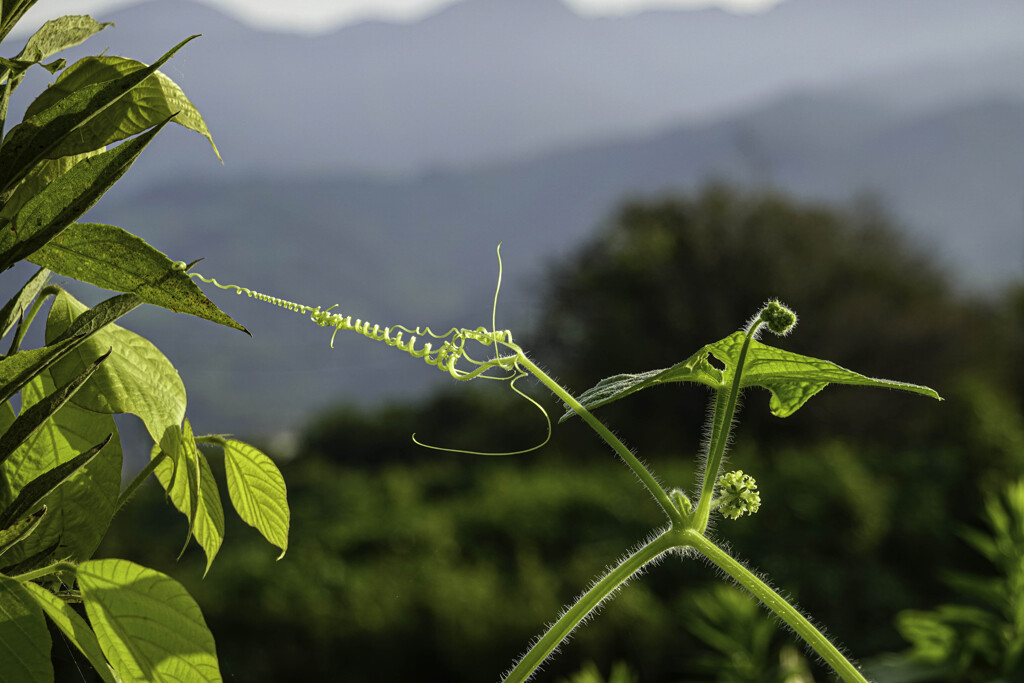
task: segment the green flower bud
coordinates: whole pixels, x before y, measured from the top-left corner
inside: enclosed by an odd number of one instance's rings
[[[725,518],[736,520],[744,514],[753,515],[759,508],[761,503],[755,479],[749,475],[745,475],[741,469],[721,475],[717,483],[721,491],[720,505],[718,509]]]
[[[797,315],[791,310],[783,305],[777,300],[772,300],[767,303],[761,311],[759,315],[758,320],[765,323],[772,332],[777,335],[783,336],[789,333],[797,323]]]

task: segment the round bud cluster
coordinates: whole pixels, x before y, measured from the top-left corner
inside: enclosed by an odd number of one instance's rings
[[[755,479],[749,475],[744,474],[741,469],[721,475],[717,483],[721,490],[721,504],[718,509],[725,517],[735,520],[745,514],[751,515],[758,511],[761,502]]]
[[[796,324],[797,320],[796,314],[777,300],[772,300],[767,303],[760,313],[758,319],[766,324],[767,326],[774,334],[782,336],[788,334]]]

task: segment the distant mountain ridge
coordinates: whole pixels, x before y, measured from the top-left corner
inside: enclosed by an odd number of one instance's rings
[[[188,173],[354,172],[389,175],[525,159],[551,150],[612,140],[731,114],[791,90],[842,88],[845,83],[880,78],[940,64],[953,76],[876,93],[886,106],[940,92],[948,104],[964,91],[976,96],[976,64],[1024,51],[1018,27],[1024,26],[1024,2],[1007,0],[789,0],[762,14],[734,15],[719,10],[650,12],[615,18],[581,18],[559,0],[463,0],[415,23],[366,22],[314,37],[255,31],[204,5],[184,0],[156,0],[102,16],[118,25],[93,38],[78,53],[103,49],[151,60],[188,34],[204,33],[167,66],[204,113],[227,162],[223,170],[200,152],[202,144],[170,143],[163,149],[169,167]],[[1024,96],[1024,79],[1002,78],[987,90]]]

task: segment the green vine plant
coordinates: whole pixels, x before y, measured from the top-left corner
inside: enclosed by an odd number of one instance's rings
[[[121,558],[93,558],[116,513],[130,514],[127,504],[143,482],[154,474],[172,504],[188,518],[187,544],[194,537],[205,553],[208,572],[224,538],[226,516],[205,450],[219,450],[223,456],[229,497],[238,515],[284,554],[288,546],[289,512],[285,483],[273,460],[252,446],[221,435],[196,436],[186,415],[186,390],[175,368],[150,341],[114,323],[144,302],[241,330],[246,329],[217,308],[166,255],[120,227],[77,221],[127,171],[156,134],[172,121],[207,138],[219,158],[203,118],[178,86],[159,70],[193,35],[149,65],[113,54],[84,58],[70,65],[51,56],[109,27],[86,16],[66,16],[45,23],[15,56],[0,61],[0,273],[25,260],[39,267],[0,309],[0,340],[10,336],[10,345],[0,355],[0,681],[35,683],[54,681],[50,629],[80,653],[102,681],[222,681],[215,643],[197,604],[180,583],[164,574]],[[122,490],[122,446],[112,414],[131,413],[141,419],[154,444],[147,466]],[[4,134],[10,96],[37,64],[58,78],[30,103],[22,121]],[[53,273],[120,293],[90,308],[48,280]],[[4,0],[0,5],[0,41],[4,40],[35,0]],[[51,298],[42,347],[22,349],[33,321]]]
[[[561,421],[577,416],[585,421],[633,473],[665,515],[666,525],[653,531],[649,539],[600,576],[530,646],[527,652],[504,674],[503,681],[518,683],[529,679],[569,636],[624,584],[667,555],[683,558],[702,556],[756,598],[803,639],[844,681],[866,681],[859,668],[804,615],[753,571],[727,551],[711,532],[713,515],[732,520],[756,513],[762,502],[753,477],[740,471],[722,472],[726,449],[732,435],[740,393],[754,386],[770,391],[769,410],[778,417],[789,417],[830,383],[904,390],[942,400],[933,389],[913,384],[867,377],[824,360],[803,356],[767,345],[757,339],[764,330],[779,336],[790,334],[797,322],[796,314],[777,300],[768,301],[741,330],[704,347],[671,368],[609,377],[576,398],[535,364],[507,330],[496,330],[493,311],[491,329],[454,328],[440,335],[427,328],[387,327],[327,309],[294,303],[190,273],[193,278],[308,316],[317,326],[334,328],[331,344],[339,332],[350,331],[386,344],[449,374],[456,380],[494,379],[514,382],[530,374],[562,401],[566,409]],[[592,413],[595,409],[648,388],[669,383],[696,383],[711,388],[713,396],[707,443],[698,461],[702,482],[692,497],[680,489],[666,489],[644,463]],[[470,342],[483,348],[470,355]],[[498,288],[501,280],[500,244]],[[175,267],[187,272],[186,263]]]

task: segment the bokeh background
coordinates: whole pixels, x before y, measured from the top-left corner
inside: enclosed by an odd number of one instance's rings
[[[757,517],[718,525],[721,538],[797,601],[880,680],[1015,680],[1024,627],[1024,500],[1004,493],[1024,472],[1024,65],[1024,4],[1010,0],[795,0],[714,5],[494,0],[423,4],[206,3],[156,0],[145,3],[39,3],[36,23],[63,9],[117,22],[74,53],[112,52],[151,61],[189,34],[203,33],[165,68],[203,113],[225,161],[220,164],[203,138],[178,130],[164,132],[88,219],[123,226],[206,275],[312,305],[338,304],[354,317],[439,328],[489,325],[500,241],[506,273],[497,316],[539,363],[577,394],[607,375],[666,367],[740,327],[768,297],[779,297],[801,314],[801,325],[779,345],[860,371],[934,386],[947,401],[855,388],[832,387],[785,421],[768,415],[766,393],[751,392],[744,402],[730,464],[758,477],[764,503]],[[559,425],[548,447],[520,457],[484,458],[418,449],[408,436],[455,448],[508,451],[543,440],[544,420],[502,386],[460,385],[417,362],[359,338],[338,338],[285,311],[212,290],[210,297],[253,332],[254,339],[157,309],[134,312],[125,325],[150,337],[177,366],[189,391],[188,417],[200,433],[231,433],[265,447],[285,471],[293,513],[290,551],[280,562],[253,530],[236,523],[208,576],[197,548],[175,561],[187,527],[152,482],[115,523],[101,554],[126,557],[174,574],[196,595],[213,630],[225,675],[232,680],[494,681],[548,621],[599,572],[663,521],[627,470],[580,424]],[[538,681],[824,681],[829,674],[757,607],[699,563],[672,559],[629,586],[549,662]],[[708,394],[690,386],[646,391],[600,413],[672,486],[692,487]],[[149,458],[140,427],[126,418],[126,460],[133,471]],[[44,88],[44,73],[18,93]]]

